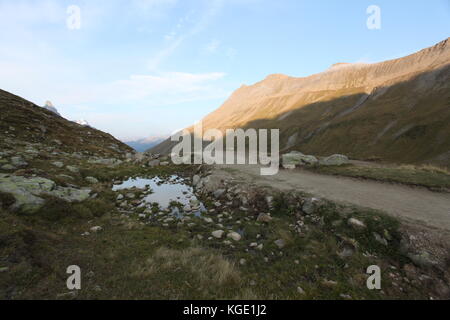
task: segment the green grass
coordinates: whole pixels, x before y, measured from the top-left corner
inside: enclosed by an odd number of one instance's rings
[[[450,189],[450,173],[444,169],[427,166],[422,167],[412,166],[386,167],[371,167],[351,165],[346,165],[342,166],[332,166],[328,167],[322,166],[313,167],[308,169],[318,173],[343,176],[375,180],[379,181],[426,187],[438,191],[444,191]]]

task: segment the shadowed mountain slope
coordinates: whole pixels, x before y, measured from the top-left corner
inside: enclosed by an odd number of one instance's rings
[[[204,130],[211,128],[223,130],[230,128],[279,128],[281,132],[280,148],[285,151],[294,150],[325,156],[335,153],[345,153],[356,159],[364,159],[375,158],[391,162],[414,163],[428,162],[450,166],[450,72],[450,40],[446,39],[436,45],[403,58],[372,64],[336,64],[324,72],[304,78],[296,78],[283,75],[271,75],[264,80],[251,86],[242,86],[218,109],[203,119]],[[169,152],[174,143],[166,141],[151,151],[164,153]]]

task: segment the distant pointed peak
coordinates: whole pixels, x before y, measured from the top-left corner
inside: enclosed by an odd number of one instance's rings
[[[46,101],[44,106],[47,107],[54,107],[54,106],[51,101],[48,100]]]
[[[51,101],[47,100],[44,105],[43,108],[56,114],[60,116],[60,115],[58,111],[54,106]]]
[[[82,126],[89,127],[90,127],[90,124],[88,123],[89,122],[83,119],[81,119],[74,122]]]

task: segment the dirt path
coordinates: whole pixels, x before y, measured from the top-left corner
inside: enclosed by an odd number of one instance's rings
[[[231,166],[223,165],[215,167],[213,174],[222,175],[226,178],[232,177],[237,180],[249,181],[260,186],[268,186],[278,190],[296,190],[305,192],[315,196],[331,200],[380,210],[408,221],[421,222],[429,226],[450,231],[450,194],[432,192],[422,188],[416,188],[372,181],[367,181],[350,178],[322,175],[298,170],[294,171],[282,170],[275,176],[261,176],[258,166],[241,165]]]

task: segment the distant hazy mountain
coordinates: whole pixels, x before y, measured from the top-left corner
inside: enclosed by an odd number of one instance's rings
[[[46,101],[45,105],[42,107],[44,108],[52,112],[53,112],[58,115],[61,116],[57,110],[54,106],[51,101]]]
[[[376,158],[392,162],[411,163],[420,163],[429,162],[450,166],[450,38],[430,47],[405,57],[378,63],[368,64],[358,63],[354,64],[340,63],[332,66],[324,72],[306,77],[297,78],[279,74],[271,75],[262,81],[250,86],[243,86],[234,92],[228,100],[218,109],[203,119],[203,130],[214,128],[223,131],[228,128],[280,128],[280,147],[283,151],[296,150],[309,154],[325,156],[337,153],[342,153],[356,159]],[[151,150],[152,152],[169,153],[173,145],[169,139]]]
[[[152,137],[144,138],[130,141],[125,141],[123,142],[134,149],[139,152],[144,152],[151,148],[152,148],[167,139],[167,136],[156,136]]]

